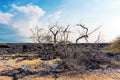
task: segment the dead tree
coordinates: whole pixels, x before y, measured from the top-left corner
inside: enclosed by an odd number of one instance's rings
[[[30,38],[34,40],[33,41],[38,43],[42,43],[43,38],[43,34],[42,33],[44,29],[43,28],[39,28],[37,25],[35,30],[31,29],[32,35]]]
[[[55,46],[57,43],[57,39],[58,29],[55,33],[52,29],[55,27],[52,27],[49,29],[53,35],[53,40]]]
[[[78,24],[76,25],[79,26],[86,30],[85,32],[86,33],[80,36],[76,39],[76,42],[77,44],[79,40],[83,38],[85,38],[86,41],[89,42],[87,38],[90,37],[88,36],[98,30],[101,26],[95,29],[89,33],[88,32],[89,29],[86,27],[84,26],[86,25]]]
[[[66,28],[64,27],[58,27],[59,33],[58,34],[59,38],[58,43],[61,44],[67,44],[71,42],[68,40],[69,38],[69,33],[72,32],[68,30],[69,26],[68,24]]]
[[[68,44],[71,44],[71,42],[69,40],[69,35],[70,31],[68,30],[69,26],[68,24],[66,28],[62,27],[59,27],[59,33],[60,39],[58,43],[59,47],[62,47],[62,51],[64,51],[64,58],[67,57],[68,51],[67,52],[68,48]],[[69,46],[70,46],[71,45],[69,45]]]
[[[76,39],[76,44],[77,44],[79,40],[84,38],[86,41],[86,42],[90,42],[88,40],[89,35],[93,33],[98,30],[101,26],[95,29],[89,33],[88,32],[89,29],[86,27],[84,26],[86,25],[78,24],[76,25],[79,26],[85,30],[84,34],[83,34]],[[79,49],[77,45],[76,45],[74,53],[74,58],[78,57],[79,53]]]
[[[85,39],[88,43],[87,37],[88,39],[88,28],[81,24],[77,24],[77,26],[79,26],[86,30],[85,34],[81,36],[76,39],[76,43],[78,43],[78,40],[83,39],[81,38],[85,38]]]

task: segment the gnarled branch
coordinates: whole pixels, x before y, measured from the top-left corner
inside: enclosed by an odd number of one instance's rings
[[[80,39],[85,38],[85,39],[88,43],[87,37],[88,39],[88,29],[89,28],[85,27],[85,25],[79,24],[76,25],[79,26],[86,30],[85,34],[84,34],[76,39],[76,42],[77,44]]]
[[[52,32],[54,40],[54,41],[55,46],[57,43],[57,39],[58,29],[55,33],[52,29],[55,27],[51,27],[49,30]]]

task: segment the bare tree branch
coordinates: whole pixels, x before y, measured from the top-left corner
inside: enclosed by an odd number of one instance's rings
[[[57,39],[58,29],[55,33],[52,29],[55,27],[51,27],[49,30],[52,32],[54,40],[54,41],[55,46],[57,43]]]
[[[100,24],[100,27],[99,27],[95,29],[89,33],[88,34],[88,29],[89,28],[85,27],[85,25],[79,24],[76,25],[79,26],[86,30],[85,32],[86,33],[76,39],[76,44],[78,41],[79,40],[83,38],[85,38],[86,41],[89,42],[87,38],[88,38],[88,36],[98,30],[101,26]],[[79,33],[80,33],[80,32],[79,31]]]
[[[101,33],[99,33],[96,40],[95,39],[95,43],[99,43],[103,40],[101,38]]]
[[[76,43],[78,43],[79,40],[83,38],[85,38],[85,39],[88,43],[87,37],[88,39],[88,28],[84,26],[86,25],[77,24],[77,26],[79,26],[86,30],[85,34],[84,34],[76,39]]]
[[[32,35],[30,38],[32,38],[34,42],[36,42],[41,43],[42,39],[42,34],[39,34],[43,31],[41,30],[45,30],[43,28],[39,28],[37,25],[35,30],[31,29]]]
[[[93,32],[88,33],[88,35],[92,34],[93,33],[99,29],[100,29],[101,25],[100,26],[92,31]]]

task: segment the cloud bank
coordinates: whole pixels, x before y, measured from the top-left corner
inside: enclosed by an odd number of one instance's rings
[[[6,24],[10,24],[9,23],[14,15],[9,13],[4,13],[0,11],[0,23]]]
[[[35,5],[18,6],[13,4],[12,5],[12,13],[6,13],[0,12],[0,23],[5,24],[11,25],[12,27],[16,29],[19,35],[24,37],[24,38],[20,40],[22,41],[28,42],[30,41],[29,37],[31,36],[31,32],[30,29],[36,27],[34,26],[38,26],[37,25],[42,27],[40,21],[41,18],[45,13],[46,12],[39,7]]]

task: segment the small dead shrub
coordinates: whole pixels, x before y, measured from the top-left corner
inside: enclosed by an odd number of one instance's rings
[[[120,37],[116,38],[112,43],[111,42],[110,49],[115,50],[113,49],[118,50],[120,50]]]

